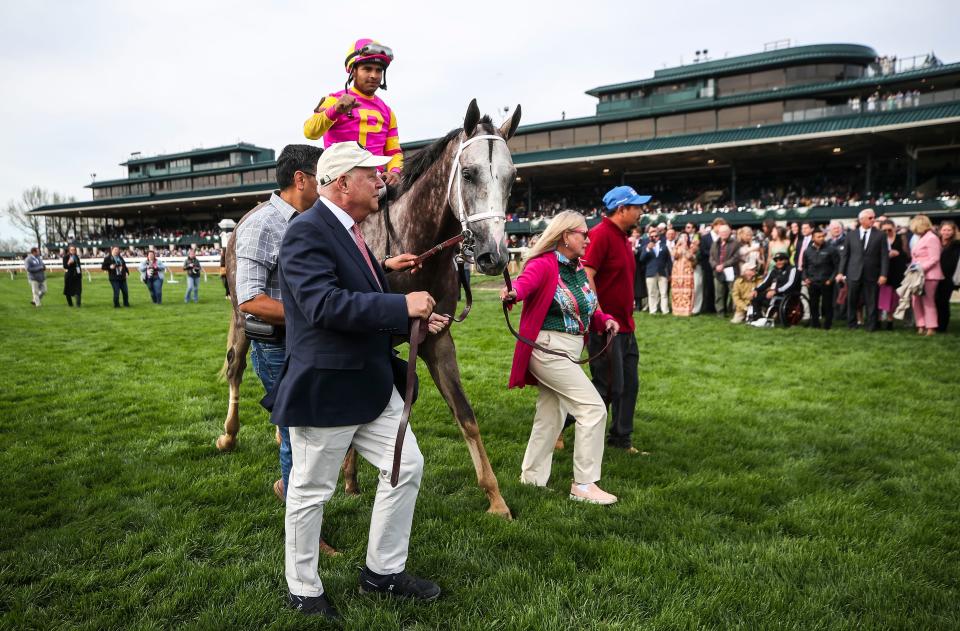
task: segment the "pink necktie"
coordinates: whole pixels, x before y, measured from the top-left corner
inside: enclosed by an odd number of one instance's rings
[[[354,240],[369,268],[373,277],[381,291],[383,290],[377,275],[364,240],[360,226],[355,222],[351,229],[354,235]]]

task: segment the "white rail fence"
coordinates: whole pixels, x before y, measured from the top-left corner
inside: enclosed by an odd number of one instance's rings
[[[169,284],[176,284],[180,282],[176,277],[175,269],[182,275],[185,257],[179,256],[177,257],[159,257],[166,267],[165,282]],[[220,255],[197,256],[202,270],[203,280],[207,283],[209,273],[219,277],[220,263]],[[86,274],[88,283],[95,279],[92,272],[101,272],[102,258],[81,258],[81,267]],[[8,272],[12,280],[19,273],[25,273],[23,260],[13,260],[11,261],[0,261],[0,270]],[[58,258],[44,259],[48,273],[63,272],[62,259]],[[137,274],[139,265],[147,257],[132,257],[124,259],[129,267],[131,275]]]

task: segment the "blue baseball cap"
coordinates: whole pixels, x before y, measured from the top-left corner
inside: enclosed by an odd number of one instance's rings
[[[631,186],[619,186],[612,189],[604,195],[603,202],[608,210],[614,210],[620,206],[631,205],[642,205],[648,203],[653,197],[649,195],[639,195]]]

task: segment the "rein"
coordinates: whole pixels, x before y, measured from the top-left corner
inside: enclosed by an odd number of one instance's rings
[[[602,356],[609,348],[615,338],[615,334],[611,331],[607,331],[606,336],[606,343],[600,351],[595,354],[582,359],[572,357],[565,352],[549,349],[532,340],[521,335],[513,326],[510,320],[509,313],[509,307],[515,301],[511,300],[507,300],[502,303],[504,317],[508,328],[512,334],[518,341],[544,353],[565,358],[574,363],[580,365],[586,364]],[[508,270],[504,269],[503,275],[508,293],[513,290],[512,282]]]
[[[416,382],[416,364],[419,345],[427,335],[426,321],[418,318],[411,318],[409,322],[409,350],[403,410],[395,443],[392,469],[390,481],[392,487],[396,487],[399,479],[399,471],[402,454],[402,449],[412,407]]]

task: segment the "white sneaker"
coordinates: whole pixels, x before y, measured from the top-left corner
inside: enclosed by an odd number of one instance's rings
[[[571,500],[601,505],[609,505],[617,502],[619,498],[602,490],[594,483],[587,485],[586,490],[581,490],[580,485],[575,483],[571,485],[570,498]]]

